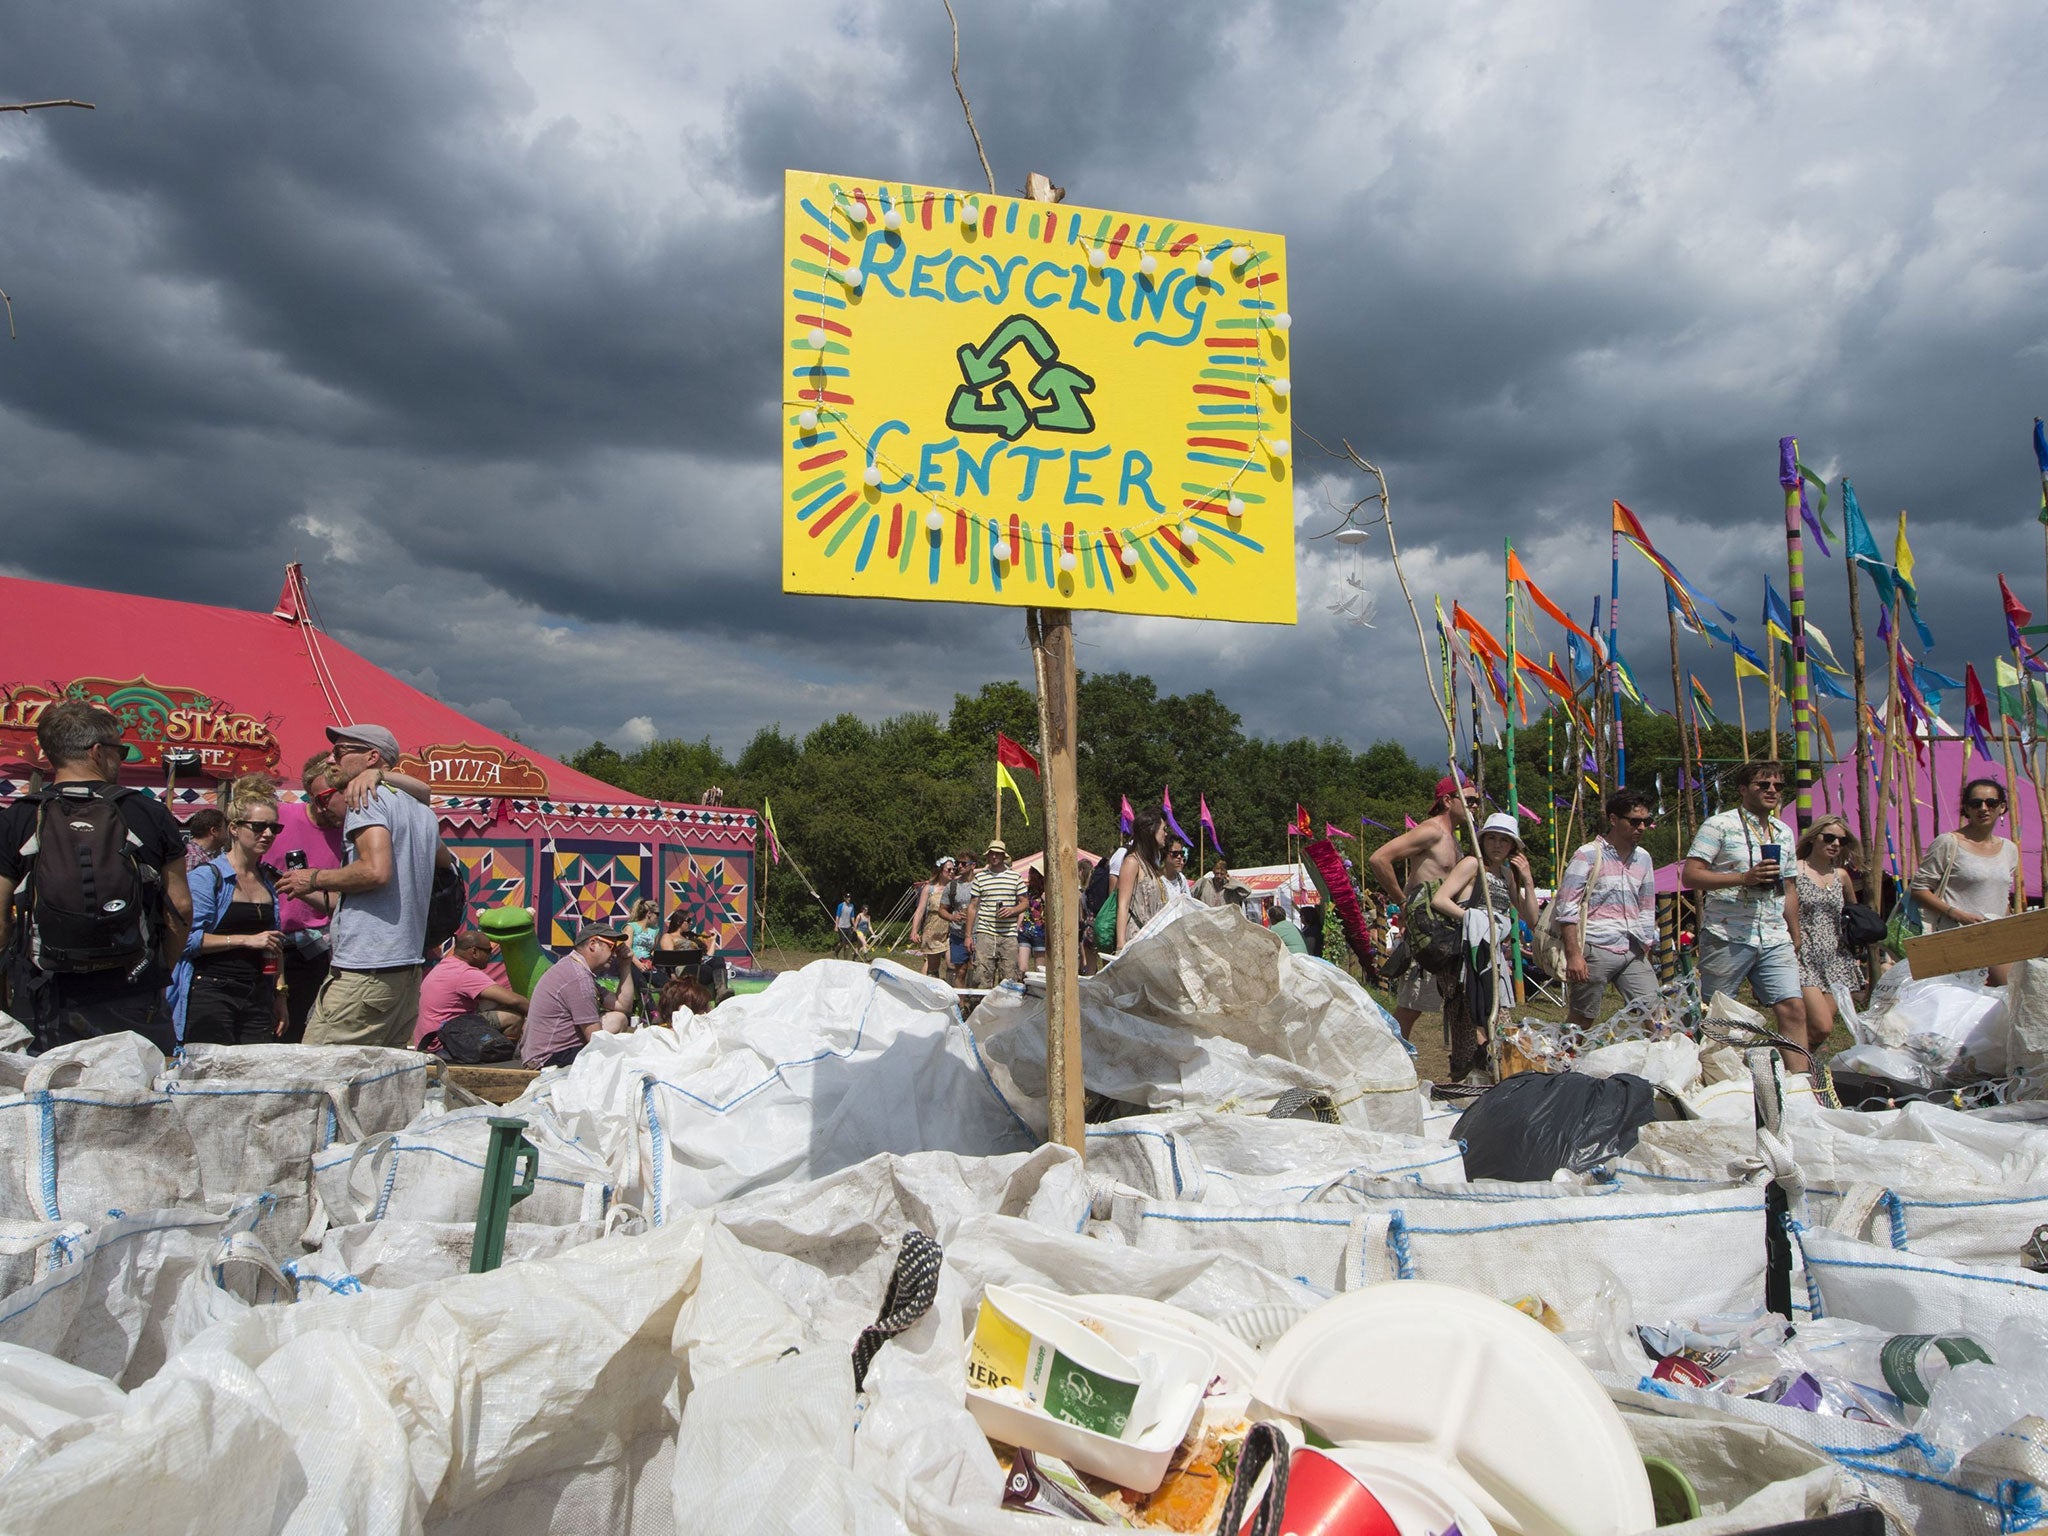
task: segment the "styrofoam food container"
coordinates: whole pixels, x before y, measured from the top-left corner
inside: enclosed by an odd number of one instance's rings
[[[1450,1486],[1477,1505],[1496,1530],[1516,1536],[1629,1536],[1654,1527],[1654,1508],[1640,1452],[1603,1388],[1563,1344],[1527,1315],[1484,1295],[1423,1281],[1394,1281],[1349,1292],[1322,1305],[1285,1334],[1266,1355],[1254,1393],[1259,1402],[1298,1418],[1342,1447],[1398,1447],[1447,1469]]]
[[[1158,1488],[1217,1369],[1215,1352],[1183,1330],[1164,1328],[1118,1312],[1101,1297],[1087,1303],[1034,1287],[1020,1288],[1036,1302],[1077,1321],[1092,1320],[1100,1324],[1103,1340],[1126,1355],[1151,1354],[1172,1385],[1153,1430],[1139,1438],[1123,1441],[1052,1417],[1032,1406],[969,1387],[965,1403],[983,1433],[998,1441],[1058,1456],[1080,1471],[1105,1478],[1135,1492],[1150,1493]]]

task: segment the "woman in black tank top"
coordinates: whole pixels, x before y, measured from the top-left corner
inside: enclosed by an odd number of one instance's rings
[[[261,861],[277,835],[280,819],[274,799],[231,790],[228,810],[229,850],[192,872],[196,918],[202,910],[211,916],[192,956],[192,975],[183,1039],[186,1044],[246,1044],[276,1041],[283,1000],[276,987],[281,944],[273,873]]]

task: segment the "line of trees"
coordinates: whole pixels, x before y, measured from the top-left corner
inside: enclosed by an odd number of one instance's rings
[[[871,724],[845,713],[799,737],[766,727],[732,760],[706,740],[663,739],[625,756],[599,741],[570,759],[573,767],[625,790],[668,801],[696,803],[714,783],[730,804],[756,808],[771,800],[783,842],[829,903],[848,893],[882,919],[943,853],[980,850],[994,833],[994,746],[998,730],[1037,751],[1035,697],[1015,681],[999,681],[955,698],[949,714],[909,713]],[[1428,808],[1441,768],[1386,740],[1358,752],[1333,739],[1272,740],[1246,734],[1240,716],[1211,691],[1163,696],[1147,675],[1086,673],[1079,680],[1078,770],[1080,846],[1100,853],[1116,847],[1121,797],[1140,807],[1170,787],[1179,824],[1195,837],[1198,800],[1205,796],[1234,867],[1281,862],[1297,804],[1308,809],[1318,836],[1328,822],[1363,838],[1339,846],[1357,861]],[[1572,764],[1560,761],[1552,788],[1543,719],[1517,737],[1519,799],[1547,819],[1524,825],[1538,881],[1553,879],[1547,813],[1553,794],[1571,795]],[[787,865],[766,869],[765,944],[822,944],[830,938],[830,920]],[[1669,717],[1632,710],[1624,719],[1632,782],[1648,792],[1662,772],[1667,810],[1676,812],[1677,726]],[[1043,811],[1031,775],[1018,770],[1030,817],[1027,825],[1014,800],[1006,802],[1001,830],[1014,858],[1042,850]],[[1480,765],[1491,800],[1505,806],[1505,758],[1489,746]],[[1707,757],[1741,758],[1741,738],[1732,727],[1705,731]],[[1649,840],[1660,863],[1675,855],[1675,828],[1667,818]]]

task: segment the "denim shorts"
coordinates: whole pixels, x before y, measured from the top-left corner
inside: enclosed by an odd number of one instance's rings
[[[1789,939],[1765,946],[1729,943],[1703,933],[1699,941],[1699,971],[1701,999],[1706,1003],[1719,991],[1734,999],[1743,980],[1748,980],[1758,1004],[1764,1008],[1801,996],[1801,982],[1795,949]]]

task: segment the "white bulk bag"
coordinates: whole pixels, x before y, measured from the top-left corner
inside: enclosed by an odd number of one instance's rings
[[[1089,1173],[1155,1196],[1219,1204],[1260,1203],[1313,1198],[1323,1187],[1350,1177],[1409,1178],[1426,1184],[1463,1181],[1463,1149],[1457,1144],[1303,1120],[1275,1120],[1193,1110],[1123,1118],[1089,1127],[1087,1134]]]
[[[1896,1334],[1963,1332],[1986,1338],[2009,1316],[2040,1317],[2048,1302],[2048,1277],[2011,1265],[1975,1265],[1866,1243],[1824,1228],[1804,1227],[1795,1230],[1814,1316],[1841,1317],[1863,1322]]]

